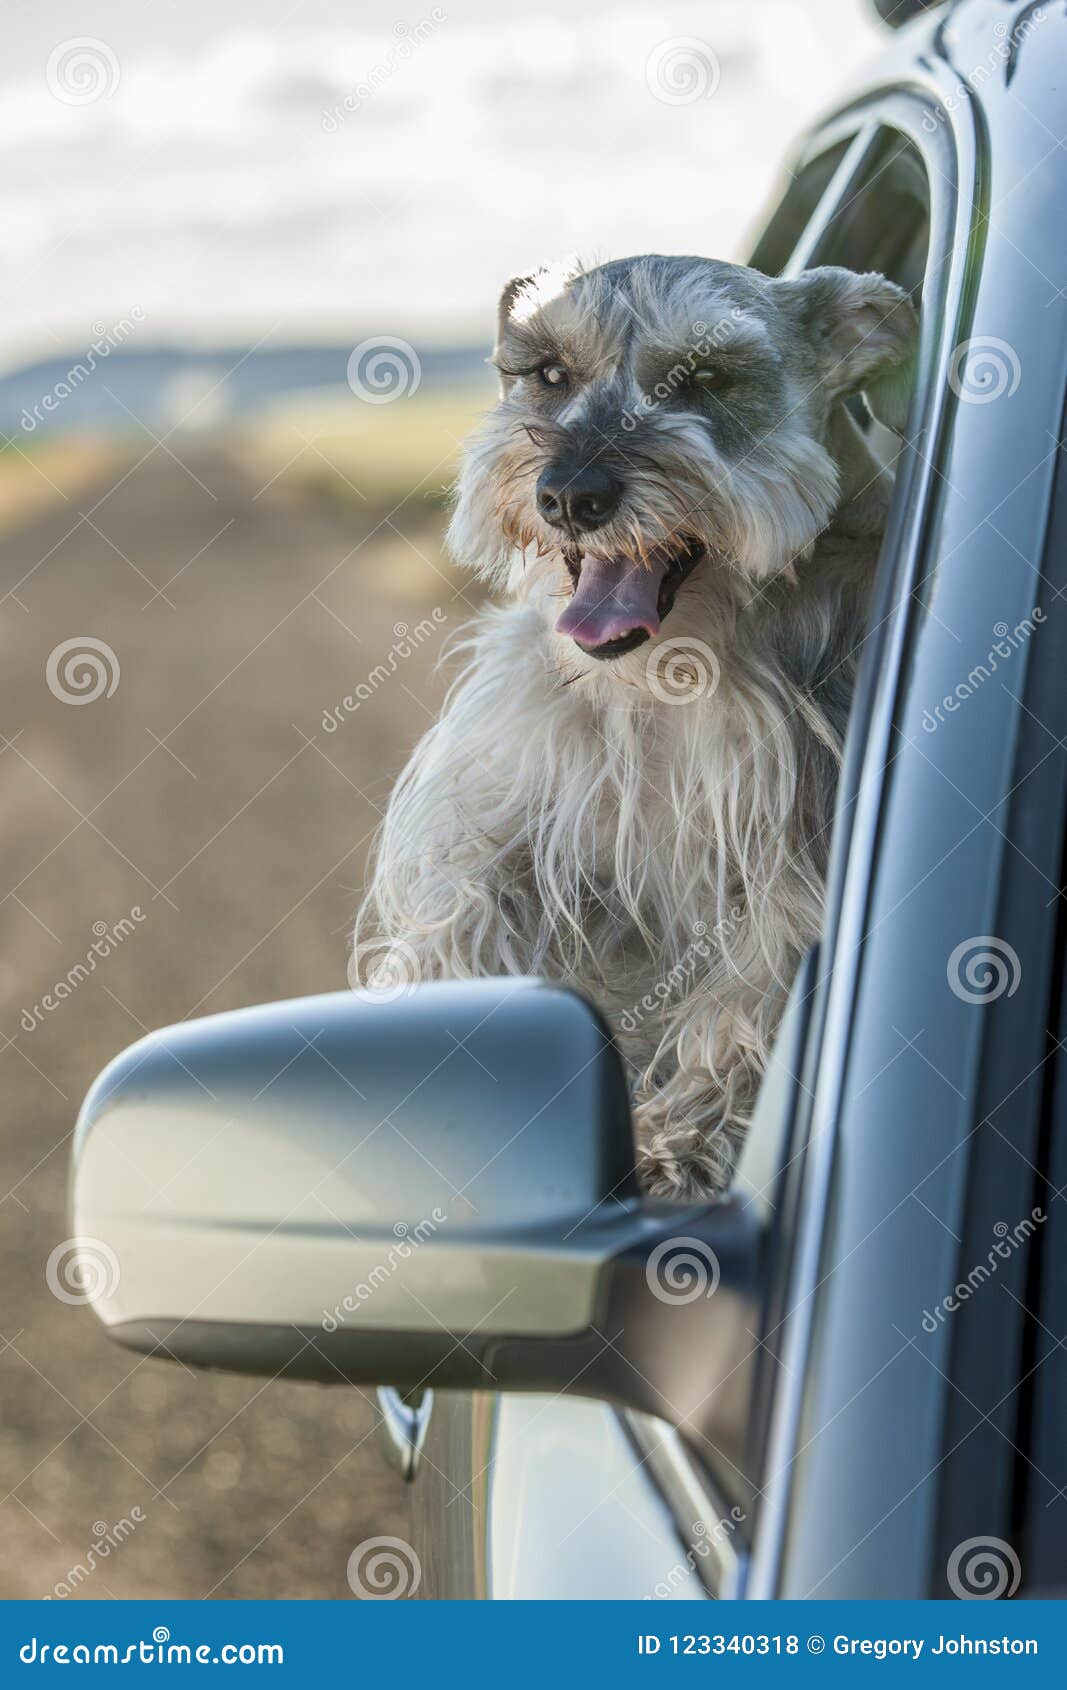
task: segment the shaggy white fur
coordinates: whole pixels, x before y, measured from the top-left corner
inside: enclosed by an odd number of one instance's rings
[[[465,461],[451,536],[458,553],[506,589],[507,601],[479,615],[457,648],[461,667],[439,720],[420,743],[392,795],[356,932],[356,958],[371,959],[370,982],[398,969],[410,979],[535,973],[580,987],[604,1010],[631,1074],[644,1182],[655,1194],[689,1198],[726,1185],[797,961],[818,935],[836,772],[890,483],[839,399],[902,365],[915,329],[909,305],[886,280],[824,271],[785,284],[705,261],[655,259],[578,274],[546,299],[524,297],[524,282],[506,289],[497,358],[505,369],[503,399]],[[604,543],[639,551],[679,536],[703,549],[657,636],[605,662],[553,629],[582,566],[538,516],[535,481],[545,463],[574,442],[618,464],[627,495]],[[636,426],[611,424],[648,391],[640,377],[651,346],[684,344],[685,325],[729,308],[745,322],[733,351],[761,384],[751,399],[734,379],[729,419],[688,390],[652,407]],[[514,328],[576,372],[554,415],[512,366]],[[640,325],[618,319],[619,301],[640,308]]]

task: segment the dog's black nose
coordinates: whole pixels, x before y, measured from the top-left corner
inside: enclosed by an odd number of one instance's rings
[[[539,477],[537,485],[537,505],[542,518],[553,526],[564,528],[576,533],[596,529],[606,522],[618,506],[622,491],[621,484],[610,471],[597,465],[583,466],[563,460],[546,468]]]

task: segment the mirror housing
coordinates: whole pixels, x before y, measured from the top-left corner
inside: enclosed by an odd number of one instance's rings
[[[681,1422],[707,1412],[709,1392],[747,1356],[760,1227],[755,1209],[743,1200],[696,1206],[644,1202],[638,1193],[628,1097],[621,1063],[597,1011],[573,992],[528,979],[421,985],[404,993],[344,992],[218,1015],[151,1034],[116,1059],[93,1085],[80,1114],[74,1146],[73,1225],[83,1253],[109,1262],[92,1305],[112,1337],[134,1349],[198,1365],[361,1384],[577,1392]]]

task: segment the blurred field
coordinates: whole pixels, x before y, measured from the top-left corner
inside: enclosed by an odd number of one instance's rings
[[[391,506],[403,500],[408,511],[419,505],[436,509],[443,507],[459,444],[491,400],[488,377],[485,386],[476,386],[463,396],[420,396],[399,405],[357,406],[340,399],[328,407],[320,400],[310,400],[307,409],[288,404],[274,416],[264,416],[244,438],[243,455],[265,482],[273,484],[275,477],[285,477],[291,485],[316,490],[329,499]]]
[[[85,1597],[349,1597],[345,1563],[356,1544],[383,1531],[407,1535],[407,1497],[371,1442],[371,1405],[353,1390],[203,1375],[110,1348],[89,1312],[56,1299],[44,1277],[50,1250],[69,1235],[64,1202],[69,1136],[82,1094],[101,1065],[146,1028],[244,1003],[345,986],[345,940],[375,823],[392,780],[440,701],[439,649],[478,597],[441,557],[442,498],[475,399],[456,407],[411,399],[373,411],[353,403],[335,416],[295,412],[227,433],[112,444],[74,441],[0,454],[0,680],[4,841],[0,1014],[3,1089],[0,1369],[0,1597],[44,1597],[121,1521],[144,1517],[76,1591]],[[85,635],[108,644],[120,676],[112,696],[72,705],[50,691],[45,668],[57,644]],[[321,717],[379,663],[404,628],[440,606],[444,623],[334,734],[323,733]],[[41,1010],[43,995],[87,954],[95,933],[126,918],[135,925],[119,947],[53,1011]]]
[[[69,502],[83,486],[106,475],[114,459],[114,448],[102,441],[87,438],[73,441],[61,440],[25,449],[13,442],[0,443],[0,533],[7,533],[25,523],[36,512],[58,502]]]

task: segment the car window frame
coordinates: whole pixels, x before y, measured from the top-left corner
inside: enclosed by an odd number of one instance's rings
[[[935,455],[953,398],[945,377],[953,348],[966,336],[968,309],[963,260],[974,215],[977,149],[964,112],[950,125],[932,92],[898,86],[880,91],[837,114],[810,137],[800,167],[849,136],[849,146],[782,271],[789,275],[834,259],[836,227],[852,196],[869,186],[887,132],[910,144],[924,163],[930,190],[929,237],[914,391],[876,581],[871,616],[857,677],[839,785],[831,848],[820,968],[814,988],[802,1071],[797,1077],[801,1093],[798,1153],[786,1213],[780,1214],[782,1269],[788,1288],[775,1287],[778,1299],[791,1310],[780,1331],[781,1366],[774,1379],[760,1504],[753,1532],[746,1591],[751,1598],[775,1595],[789,1503],[789,1470],[800,1439],[804,1375],[834,1157],[835,1124],[841,1098],[849,1025],[888,766],[894,709],[914,617],[921,612],[924,532],[931,505],[938,498]]]

